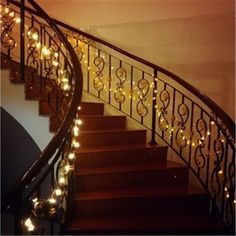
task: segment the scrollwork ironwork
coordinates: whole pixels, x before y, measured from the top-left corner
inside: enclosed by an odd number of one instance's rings
[[[143,117],[147,115],[148,113],[148,109],[146,105],[145,106],[146,99],[147,101],[146,97],[148,93],[149,89],[149,83],[147,79],[143,78],[142,79],[138,81],[137,86],[139,89],[140,90],[140,94],[138,98],[139,99],[138,103],[137,101],[136,110],[139,116]]]
[[[16,42],[14,38],[11,36],[13,28],[15,24],[15,13],[13,9],[12,10],[9,6],[6,6],[2,7],[1,13],[2,19],[1,17],[2,25],[1,42],[2,46],[6,49],[11,50],[16,46]]]
[[[115,72],[117,79],[118,77],[119,82],[115,85],[117,86],[114,93],[114,97],[116,102],[120,104],[124,103],[126,96],[125,98],[124,88],[124,84],[126,80],[127,75],[127,71],[124,68],[120,67],[115,71],[117,72]]]
[[[175,138],[177,146],[180,148],[185,148],[187,144],[187,138],[185,133],[184,135],[184,132],[186,128],[186,124],[188,120],[189,116],[189,109],[187,105],[183,103],[181,103],[178,107],[178,114],[180,118],[180,122],[179,120],[178,125],[179,126],[177,130]]]
[[[100,92],[101,91],[104,89],[104,84],[101,78],[103,75],[103,71],[105,64],[105,62],[103,58],[99,56],[97,56],[94,60],[94,64],[97,68],[96,75],[93,81],[93,85],[96,90]]]

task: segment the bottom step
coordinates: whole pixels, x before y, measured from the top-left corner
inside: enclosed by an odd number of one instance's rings
[[[93,218],[86,218],[74,220],[67,228],[62,234],[88,234],[86,235],[101,234],[105,235],[112,234],[123,234],[127,235],[134,234],[140,235],[155,234],[162,234],[187,235],[205,234],[218,235],[227,234],[224,230],[220,223],[215,221],[210,220],[208,216],[182,215],[168,215],[170,216],[158,217],[133,217],[129,216],[123,217],[115,217]]]

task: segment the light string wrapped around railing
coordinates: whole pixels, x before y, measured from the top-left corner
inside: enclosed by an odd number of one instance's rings
[[[69,189],[68,188],[68,178],[69,174],[73,174],[74,168],[75,168],[76,152],[80,145],[78,141],[79,137],[79,130],[82,123],[81,118],[80,120],[77,116],[71,129],[71,141],[69,147],[69,151],[65,151],[63,155],[62,160],[58,163],[58,167],[56,185],[47,199],[43,199],[36,197],[31,199],[32,207],[30,215],[27,217],[25,217],[24,224],[26,231],[33,234],[42,232],[38,224],[37,219],[41,219],[52,220],[58,223],[63,223],[65,218],[65,213],[66,203],[65,199],[67,198]],[[81,107],[79,105],[78,110],[81,110]]]

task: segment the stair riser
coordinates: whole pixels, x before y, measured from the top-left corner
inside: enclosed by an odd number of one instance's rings
[[[139,187],[152,186],[168,185],[181,184],[187,184],[188,180],[188,169],[184,167],[182,168],[166,169],[156,170],[136,171],[130,172],[102,174],[85,175],[81,175],[77,176],[77,187],[79,191],[91,191],[112,189],[121,188]]]
[[[61,111],[62,110],[65,112],[68,108],[66,104],[65,103],[64,101],[63,104],[59,105],[61,104],[55,105],[57,104],[53,101],[50,101],[50,106],[49,103],[47,101],[41,100],[39,102],[39,114],[42,115],[47,115],[49,116],[54,114],[54,111],[59,110]],[[52,130],[52,131],[56,131],[59,127],[56,123],[54,126],[56,130]],[[60,105],[60,108],[57,108],[57,106],[59,107]],[[53,123],[53,118],[52,121]]]
[[[79,136],[79,141],[81,145],[81,147],[87,147],[108,146],[118,145],[133,144],[145,144],[146,140],[146,131],[142,131],[134,130],[133,131],[129,131],[109,132],[90,132],[86,133],[86,132],[82,133],[82,131]]]
[[[78,115],[103,115],[104,111],[104,104],[102,103],[81,103],[80,108],[81,106],[81,110],[78,111]]]
[[[136,164],[140,164],[150,162],[154,163],[164,161],[166,161],[167,157],[167,147],[156,147],[156,148],[149,149],[151,148],[133,149],[126,150],[106,151],[96,152],[78,153],[78,157],[76,163],[76,169],[86,167],[90,168],[93,167],[98,167],[116,165]]]
[[[142,198],[113,199],[107,200],[100,200],[78,201],[74,201],[74,216],[82,218],[83,217],[117,216],[138,215],[164,215],[182,213],[191,213],[194,209],[194,214],[207,214],[207,210],[209,205],[209,202],[206,196],[202,195],[187,195],[183,196],[169,196]]]
[[[93,116],[95,117],[82,117],[80,118],[82,121],[83,122],[79,129],[82,131],[89,131],[100,130],[119,129],[125,129],[126,124],[125,119],[125,117],[119,117],[113,116],[105,117],[103,116],[99,117]],[[54,132],[55,130],[56,132],[59,127],[57,123],[56,124],[52,124],[50,131]],[[51,123],[53,122],[52,120]]]

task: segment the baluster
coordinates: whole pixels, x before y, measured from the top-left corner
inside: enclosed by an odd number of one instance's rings
[[[174,128],[175,116],[175,103],[176,93],[176,89],[173,88],[173,99],[172,108],[172,112],[171,127],[171,132],[170,130],[171,134],[171,146],[173,146],[174,131],[174,130],[173,126]]]
[[[151,145],[155,145],[157,144],[155,140],[156,126],[156,107],[157,103],[156,99],[157,89],[157,69],[154,69],[154,83],[153,92],[152,109],[152,125],[151,136],[151,140],[149,144]]]
[[[91,91],[90,90],[90,68],[89,70],[90,66],[90,45],[88,45],[87,58],[87,92]]]
[[[191,115],[190,120],[190,130],[189,145],[189,155],[188,162],[191,167],[192,148],[192,145],[193,131],[194,113],[194,109],[195,105],[192,101],[191,103],[191,108],[190,117]]]
[[[130,117],[132,117],[133,103],[133,69],[134,69],[132,65],[131,68],[131,74],[130,89]]]
[[[108,102],[110,105],[111,101],[111,79],[112,81],[111,76],[111,70],[112,64],[111,59],[111,55],[109,55],[109,74],[108,89]]]
[[[21,17],[20,32],[20,58],[21,56],[20,63],[20,78],[23,82],[25,79],[25,69],[24,71],[25,63],[25,31],[24,27],[25,23],[25,0],[21,0],[20,17]]]

